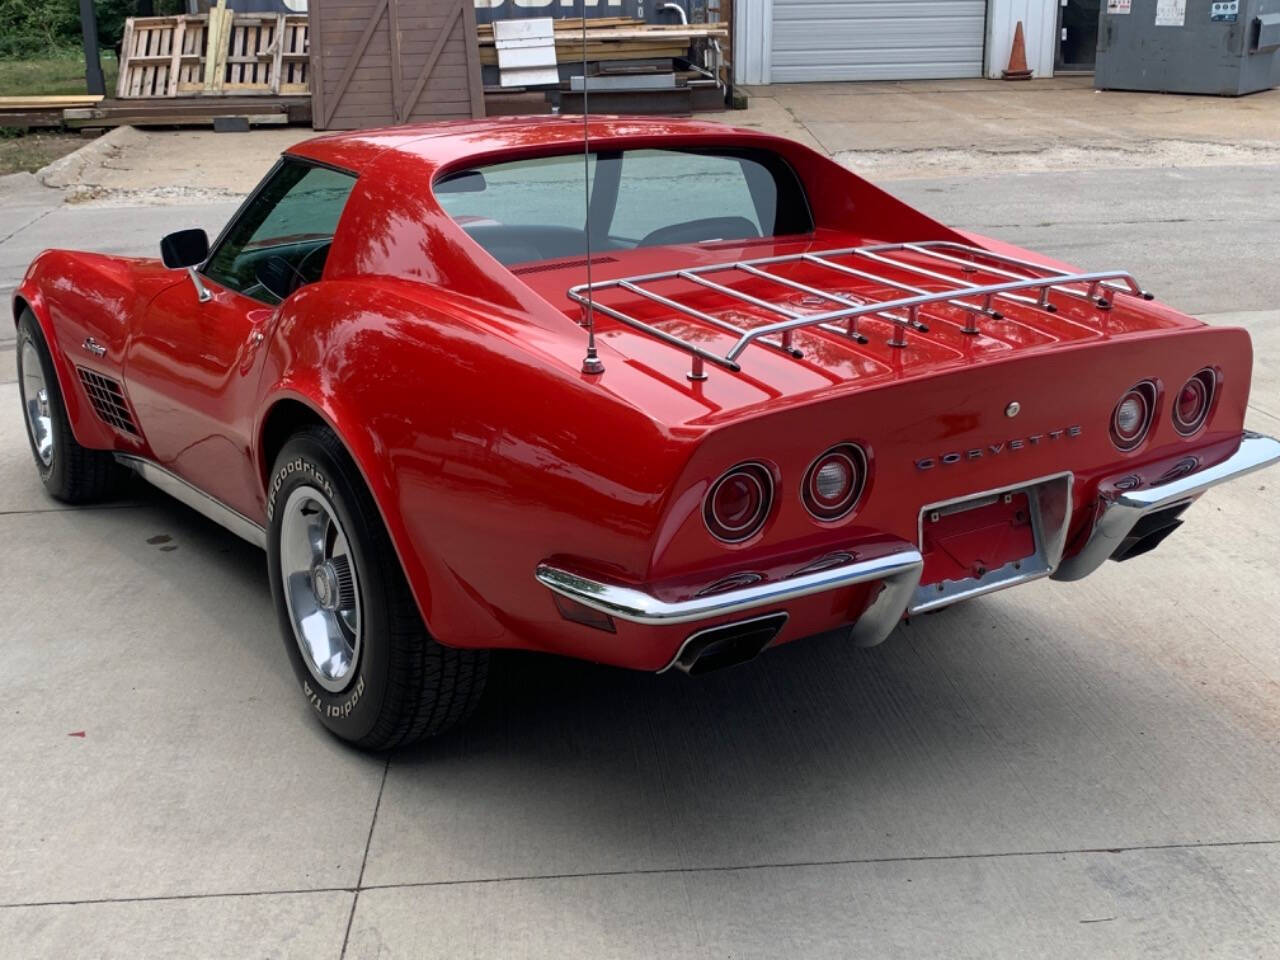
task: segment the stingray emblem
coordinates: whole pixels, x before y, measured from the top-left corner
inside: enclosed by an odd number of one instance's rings
[[[1076,424],[1065,428],[1008,440],[922,458],[915,461],[917,469],[922,470],[984,459],[1052,442],[1079,437],[1082,433],[1082,428]]]

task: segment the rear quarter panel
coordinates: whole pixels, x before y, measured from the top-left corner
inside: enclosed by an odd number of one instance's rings
[[[648,567],[653,531],[659,526],[671,485],[690,453],[691,437],[676,435],[566,367],[540,357],[539,334],[520,319],[429,285],[384,279],[329,282],[301,292],[286,304],[264,365],[263,420],[280,399],[301,400],[321,415],[346,443],[376,500],[428,626],[442,642],[463,646],[535,646],[592,658],[595,648],[563,635],[552,598],[532,577],[537,563],[561,552],[607,559],[614,575],[634,576]],[[266,481],[271,464],[259,463]]]

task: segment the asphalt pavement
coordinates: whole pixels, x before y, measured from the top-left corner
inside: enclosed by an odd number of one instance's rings
[[[786,646],[740,668],[696,679],[636,674],[536,656],[499,657],[489,697],[469,727],[390,757],[362,756],[327,736],[297,694],[271,609],[263,555],[175,502],[140,486],[106,507],[71,510],[43,496],[25,439],[12,371],[12,330],[0,330],[0,530],[6,570],[0,645],[0,955],[7,957],[541,957],[1266,958],[1280,955],[1280,501],[1280,472],[1259,474],[1208,493],[1160,550],[1072,585],[1041,581],[914,620],[873,650],[824,641]],[[890,189],[948,222],[1043,250],[1085,268],[1127,267],[1162,299],[1211,321],[1249,326],[1257,354],[1250,427],[1280,434],[1280,166],[1089,170],[893,182]],[[234,204],[151,206],[62,205],[60,195],[35,189],[0,200],[0,291],[10,291],[33,254],[49,244],[149,255],[165,231],[191,225],[215,231]]]

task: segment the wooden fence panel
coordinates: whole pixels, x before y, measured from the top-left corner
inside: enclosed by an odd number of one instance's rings
[[[473,0],[311,0],[309,11],[311,35],[311,67],[314,126],[318,129],[352,129],[454,118],[479,117],[485,114]]]

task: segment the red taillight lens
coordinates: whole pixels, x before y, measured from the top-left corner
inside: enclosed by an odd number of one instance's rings
[[[773,498],[773,478],[768,469],[761,464],[750,463],[737,466],[727,472],[714,483],[704,502],[704,521],[712,535],[725,542],[736,543],[750,538],[760,530],[766,520]]]
[[[1212,371],[1206,369],[1199,372],[1186,382],[1180,390],[1173,407],[1172,413],[1174,425],[1180,434],[1187,436],[1195,433],[1203,426],[1207,418],[1211,404],[1216,383],[1216,379]]]
[[[1131,450],[1140,445],[1145,438],[1150,427],[1156,399],[1154,386],[1147,380],[1126,392],[1117,405],[1113,414],[1111,428],[1113,443],[1121,450]]]
[[[810,465],[805,474],[801,493],[805,507],[816,519],[827,521],[837,520],[849,513],[857,503],[865,482],[866,468],[865,454],[855,444],[841,444],[819,455]]]

